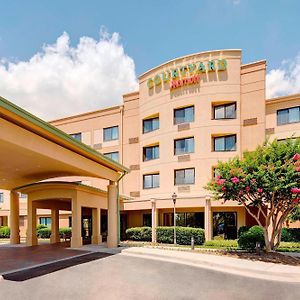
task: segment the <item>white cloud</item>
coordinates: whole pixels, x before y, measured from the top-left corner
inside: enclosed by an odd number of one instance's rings
[[[284,60],[279,68],[271,70],[266,77],[266,86],[267,98],[270,98],[282,96],[290,94],[299,93],[300,91],[300,52],[294,60]]]
[[[118,33],[109,34],[106,30],[101,29],[99,40],[84,36],[80,38],[79,42],[74,48],[70,44],[70,36],[65,32],[51,45],[44,45],[42,51],[34,55],[27,61],[12,62],[0,57],[0,95],[38,116],[47,120],[98,109],[122,103],[122,94],[138,89],[134,63],[133,59],[126,55]]]

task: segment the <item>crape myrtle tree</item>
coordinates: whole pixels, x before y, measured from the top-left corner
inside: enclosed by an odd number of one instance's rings
[[[211,191],[215,199],[221,199],[224,201],[233,200],[244,206],[246,210],[256,221],[262,228],[264,233],[266,252],[274,251],[279,245],[281,238],[281,231],[284,223],[288,217],[298,205],[300,196],[300,140],[289,139],[284,142],[273,141],[257,147],[255,151],[251,152],[245,152],[242,158],[235,158],[225,162],[219,162],[216,168],[218,172],[218,176],[211,180],[206,187]]]

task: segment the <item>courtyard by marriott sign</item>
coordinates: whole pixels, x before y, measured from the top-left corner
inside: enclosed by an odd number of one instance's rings
[[[155,86],[159,86],[163,83],[165,84],[170,83],[170,90],[185,86],[194,84],[199,83],[201,78],[201,74],[208,72],[224,71],[227,70],[227,59],[220,59],[218,60],[212,60],[205,63],[201,62],[193,63],[180,67],[174,69],[168,70],[156,75],[152,78],[148,78],[147,85],[150,90]]]

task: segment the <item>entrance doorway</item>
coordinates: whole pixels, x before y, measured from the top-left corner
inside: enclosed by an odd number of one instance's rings
[[[84,245],[89,244],[91,244],[92,234],[92,209],[90,208],[82,207],[82,237],[83,243]]]
[[[235,212],[214,212],[213,215],[213,236],[223,236],[225,240],[226,239],[236,239],[237,237],[237,213]]]

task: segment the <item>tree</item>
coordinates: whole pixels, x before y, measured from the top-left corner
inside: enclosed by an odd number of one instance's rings
[[[233,200],[244,206],[246,210],[256,221],[258,225],[262,227],[264,233],[266,252],[275,251],[279,245],[281,238],[281,231],[284,223],[287,219],[289,215],[299,203],[300,193],[300,140],[289,139],[284,142],[273,141],[257,147],[255,151],[251,152],[245,152],[242,158],[235,158],[225,162],[218,162],[217,168],[219,176],[209,182],[206,188],[212,191],[215,199],[226,201]]]
[[[288,222],[293,222],[300,221],[300,205],[297,205],[293,210],[288,217]]]

